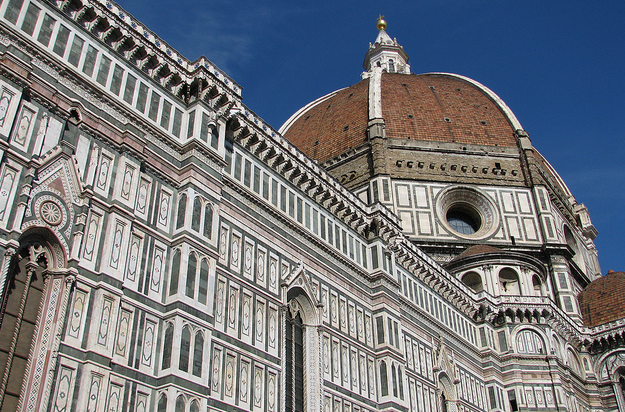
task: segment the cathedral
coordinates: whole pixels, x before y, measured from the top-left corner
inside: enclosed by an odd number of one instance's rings
[[[3,0],[0,4],[0,354],[0,407],[1,411],[180,412],[237,411],[332,412],[625,411],[625,272],[601,273],[593,240],[597,235],[586,207],[578,202],[549,162],[539,153],[511,109],[492,90],[470,78],[450,73],[412,74],[407,51],[387,33],[386,21],[378,19],[375,41],[366,47],[361,81],[308,103],[276,130],[243,103],[241,86],[204,56],[191,62],[111,0]]]

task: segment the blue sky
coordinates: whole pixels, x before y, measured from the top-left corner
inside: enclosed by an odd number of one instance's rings
[[[378,34],[374,24],[379,13],[385,15],[389,35],[396,38],[410,56],[411,69],[415,73],[440,71],[456,73],[475,79],[490,88],[507,103],[531,137],[533,145],[544,155],[564,179],[579,203],[586,204],[599,234],[596,242],[603,274],[610,269],[625,270],[625,128],[622,123],[625,118],[625,4],[622,0],[582,1],[435,0],[425,1],[310,1],[190,0],[166,1],[123,0],[118,3],[191,61],[204,54],[242,86],[244,103],[276,129],[293,113],[309,102],[329,92],[358,82],[366,49]]]

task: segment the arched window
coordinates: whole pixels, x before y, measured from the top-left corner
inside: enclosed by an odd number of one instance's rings
[[[172,323],[167,323],[164,338],[163,348],[162,365],[161,367],[163,370],[169,368],[171,365],[171,359],[173,340],[173,331],[174,329]],[[166,404],[166,398],[165,401]]]
[[[17,404],[20,390],[26,373],[27,364],[26,360],[32,343],[37,322],[37,315],[43,293],[44,285],[43,271],[49,267],[53,267],[46,250],[40,244],[35,242],[22,248],[14,255],[4,287],[0,309],[0,359],[0,375],[8,378],[8,387],[3,394],[4,409],[11,409],[10,405]],[[17,389],[14,393],[11,389],[12,385]],[[18,346],[11,350],[12,345]]]
[[[208,203],[205,208],[204,217],[204,226],[203,235],[208,238],[212,238],[212,228],[213,212],[212,207]]]
[[[187,297],[194,298],[195,296],[195,287],[197,264],[197,259],[195,253],[191,252],[189,256],[188,261],[187,275],[185,293]]]
[[[535,332],[531,330],[523,330],[518,333],[516,337],[516,344],[518,353],[529,354],[546,354],[543,341],[541,337]]]
[[[499,273],[499,277],[500,293],[504,295],[521,295],[520,290],[519,279],[517,273],[513,270],[509,268],[503,268]]]
[[[481,276],[475,272],[467,272],[462,278],[462,282],[468,287],[472,290],[477,293],[483,291],[483,285]]]
[[[395,71],[395,65],[393,59],[389,59],[389,72],[394,73]]]
[[[533,275],[532,280],[533,289],[535,294],[538,295],[542,295],[542,283],[540,279],[537,275]]]
[[[161,394],[161,395],[158,402],[157,408],[157,412],[166,412],[167,406],[167,397],[165,394]]]
[[[196,376],[201,377],[202,373],[203,353],[204,345],[204,341],[202,333],[198,331],[195,336],[193,356],[192,373]]]
[[[196,197],[194,201],[191,226],[193,231],[199,232],[200,228],[200,224],[202,208],[202,203],[200,197]]]
[[[290,310],[287,310],[286,329],[286,405],[285,410],[289,412],[304,411],[304,398],[303,375],[304,369],[303,346],[303,325],[300,313],[298,312],[293,316]]]
[[[393,364],[391,365],[392,377],[392,382],[393,392],[393,396],[398,397],[397,378],[395,365]]]
[[[194,400],[191,405],[190,408],[190,412],[199,412],[199,409],[198,402]]]
[[[184,193],[180,195],[177,212],[176,229],[179,229],[183,227],[186,213],[186,209],[187,197]]]
[[[385,361],[381,361],[380,366],[380,378],[381,392],[382,396],[388,396],[388,384],[387,367]]]
[[[176,401],[175,408],[175,412],[185,412],[185,401],[183,396],[179,396]]]
[[[398,376],[398,381],[399,393],[400,399],[404,399],[403,379],[402,374],[401,367],[398,366],[397,370]]]
[[[568,226],[564,226],[564,230],[565,238],[567,245],[572,249],[573,253],[573,260],[580,268],[584,269],[584,262],[580,252],[578,243],[573,233]]]
[[[180,371],[188,372],[189,361],[190,351],[191,335],[188,326],[184,326],[182,331],[180,348],[179,367]]]
[[[202,259],[200,267],[200,271],[198,293],[198,301],[202,304],[207,304],[207,294],[208,282],[209,268],[208,259]]]
[[[578,358],[574,352],[569,348],[567,351],[568,362],[570,369],[578,375],[582,376],[583,377],[581,365]]]
[[[179,276],[181,260],[181,253],[179,249],[175,249],[172,260],[172,264],[170,281],[169,294],[170,296],[176,294],[178,291]]]

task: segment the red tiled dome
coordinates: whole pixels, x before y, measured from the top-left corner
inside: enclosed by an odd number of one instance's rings
[[[520,126],[514,116],[500,99],[492,92],[478,83],[457,75],[438,73],[414,75],[394,73],[383,73],[381,79],[381,107],[387,138],[395,138],[492,146],[518,147],[514,132]],[[354,85],[332,93],[308,105],[287,121],[281,130],[284,136],[309,156],[321,162],[328,160],[364,143],[369,119],[369,79],[365,79]]]
[[[615,272],[611,271],[605,276],[597,279],[592,282],[578,295],[578,299],[585,325],[591,327],[611,322],[625,317],[625,272]]]

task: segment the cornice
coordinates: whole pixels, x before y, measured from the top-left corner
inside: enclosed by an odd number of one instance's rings
[[[242,88],[215,65],[203,56],[194,61],[188,60],[117,4],[108,0],[47,0],[47,4],[56,8],[79,26],[89,32],[117,55],[149,76],[166,90],[186,104],[198,99],[218,100],[221,106],[241,98]]]

